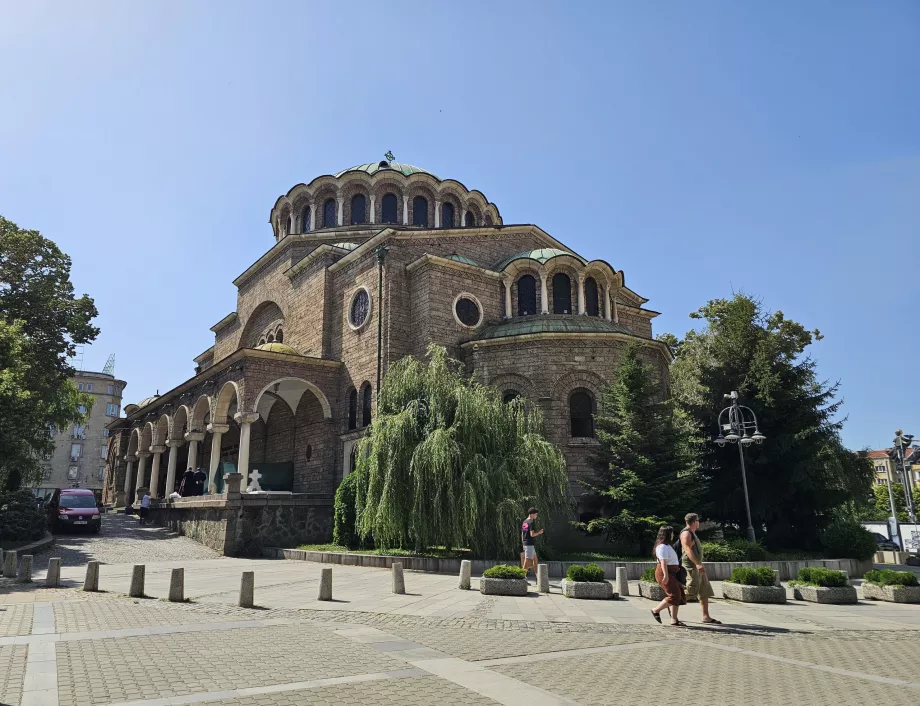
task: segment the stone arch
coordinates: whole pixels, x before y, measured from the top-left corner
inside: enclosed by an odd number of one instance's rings
[[[324,419],[332,419],[332,410],[327,398],[320,388],[313,383],[298,377],[283,377],[275,380],[264,387],[256,396],[254,408],[263,419],[267,419],[272,406],[279,400],[283,400],[294,413],[305,391],[309,391],[316,397],[321,407]]]
[[[191,411],[187,405],[179,406],[174,415],[168,438],[170,440],[184,440],[184,435],[188,430],[191,417]]]
[[[211,399],[206,395],[201,395],[196,401],[192,409],[189,419],[189,423],[190,431],[195,432],[200,432],[205,431],[206,424],[209,420],[211,405]]]
[[[125,457],[129,461],[133,461],[140,447],[140,430],[138,427],[134,427],[131,432]]]
[[[138,453],[147,453],[152,445],[153,431],[154,427],[152,422],[148,422],[143,425],[140,431],[140,440]]]
[[[402,224],[403,220],[403,197],[406,192],[403,184],[394,178],[390,177],[378,180],[375,180],[372,191],[375,201],[375,205],[374,222],[379,224],[383,223],[382,202],[385,195],[391,193],[395,195],[397,203],[396,206],[396,224]]]
[[[340,194],[343,199],[343,225],[352,225],[352,202],[355,196],[360,195],[365,197],[365,210],[363,223],[366,224],[370,223],[370,198],[372,191],[372,186],[369,179],[356,175],[346,180],[340,190]]]
[[[426,214],[427,222],[426,229],[434,229],[434,209],[436,198],[436,191],[427,184],[423,183],[415,183],[409,185],[406,194],[408,198],[408,210],[409,208],[408,220],[410,225],[414,224],[415,220],[415,206],[414,202],[416,198],[421,197],[425,199],[427,203]]]
[[[516,373],[504,373],[495,376],[488,380],[487,384],[498,389],[502,395],[509,390],[513,390],[523,397],[531,400],[535,400],[537,396],[533,382],[526,376]]]
[[[373,389],[369,381],[364,381],[359,388],[359,427],[367,427],[372,423],[373,411]]]
[[[167,414],[162,414],[156,421],[156,423],[153,429],[152,442],[151,446],[163,446],[167,440],[172,423],[172,418]]]
[[[464,207],[467,212],[473,216],[473,224],[468,227],[477,227],[483,225],[483,217],[482,210],[478,203],[474,201],[467,201]],[[468,225],[466,218],[464,221],[464,226]]]
[[[239,409],[242,405],[242,400],[237,383],[234,381],[227,381],[221,388],[214,403],[214,408],[212,418],[212,423],[227,423],[229,419],[228,413],[234,401]]]
[[[239,348],[255,348],[263,336],[276,329],[279,324],[283,324],[285,320],[284,313],[275,301],[267,300],[259,304],[249,315],[240,338]]]

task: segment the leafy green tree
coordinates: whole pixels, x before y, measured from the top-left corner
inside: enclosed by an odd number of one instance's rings
[[[879,521],[886,521],[891,514],[891,506],[887,484],[875,485],[872,487],[874,501],[873,506],[874,511],[872,519]],[[900,522],[908,522],[909,518],[906,507],[906,501],[904,491],[903,483],[892,483],[892,489],[897,517]]]
[[[665,387],[650,365],[641,360],[639,346],[631,345],[627,349],[612,381],[603,392],[595,419],[600,449],[592,460],[596,476],[588,485],[602,514],[583,526],[591,532],[602,532],[608,540],[638,542],[643,553],[647,552],[661,524],[682,524],[682,516],[697,509],[703,488],[700,473],[700,441],[691,421],[667,399]]]
[[[805,351],[822,335],[786,318],[782,312],[766,313],[758,300],[738,293],[732,299],[714,299],[690,316],[706,323],[702,331],[691,330],[680,344],[678,357],[671,367],[671,390],[680,406],[695,419],[701,432],[711,439],[717,432],[718,413],[727,405],[722,394],[737,389],[743,403],[753,410],[767,439],[763,445],[745,448],[750,502],[754,528],[767,528],[765,542],[774,547],[817,547],[820,530],[829,523],[835,512],[853,498],[868,497],[874,473],[871,462],[844,448],[839,435],[844,419],[839,418],[838,384],[830,384],[817,378],[816,363]],[[746,524],[738,448],[706,444],[702,470],[707,479],[707,504],[716,520],[743,528]]]
[[[444,348],[431,345],[427,364],[409,356],[397,362],[388,372],[381,387],[376,417],[357,451],[356,511],[358,532],[365,541],[371,534],[376,547],[424,550],[431,547],[469,548],[479,557],[517,557],[520,551],[520,525],[528,507],[535,504],[546,517],[570,512],[570,494],[562,453],[544,438],[540,413],[522,400],[504,404],[499,390],[477,384],[465,376],[459,363],[448,358]]]
[[[20,485],[32,485],[40,480],[40,460],[54,449],[49,426],[64,428],[85,418],[80,406],[89,411],[93,396],[78,392],[71,379],[75,371],[67,360],[74,355],[76,345],[91,342],[99,332],[91,323],[97,312],[92,300],[86,294],[76,299],[70,277],[70,259],[51,241],[41,236],[38,231],[22,229],[0,216],[0,488],[14,489]]]

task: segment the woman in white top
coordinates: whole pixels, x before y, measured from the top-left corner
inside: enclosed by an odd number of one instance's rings
[[[685,626],[678,619],[678,609],[680,605],[686,605],[686,600],[683,586],[678,580],[676,575],[680,570],[680,562],[676,552],[672,546],[674,539],[674,529],[669,526],[662,526],[659,530],[654,549],[655,556],[658,562],[655,571],[656,580],[666,594],[665,598],[652,612],[654,619],[661,624],[660,612],[668,608],[671,616],[671,626]]]

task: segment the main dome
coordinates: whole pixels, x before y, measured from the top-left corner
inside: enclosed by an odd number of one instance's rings
[[[406,176],[416,173],[422,173],[431,175],[437,179],[437,175],[425,169],[413,165],[392,161],[381,160],[381,161],[354,166],[336,173],[334,177],[338,178],[349,172],[363,172],[371,175],[383,170],[391,170],[399,172]]]

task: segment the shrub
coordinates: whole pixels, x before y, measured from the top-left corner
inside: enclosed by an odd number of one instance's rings
[[[860,524],[854,520],[838,520],[826,528],[821,535],[821,543],[830,558],[848,558],[860,560],[864,560],[872,558],[877,550],[877,544],[872,534]]]
[[[333,544],[355,549],[358,545],[358,535],[356,529],[356,517],[355,502],[358,477],[358,473],[350,473],[342,482],[335,493],[334,506],[334,517]]]
[[[723,562],[738,562],[744,560],[744,555],[742,551],[722,542],[701,542],[704,561]]]
[[[743,567],[733,569],[729,582],[733,583],[754,586],[775,586],[776,572],[772,569],[768,567],[751,568]]]
[[[506,579],[524,579],[526,575],[525,571],[519,567],[507,565],[497,565],[486,570],[482,573],[484,578]]]
[[[885,586],[889,585],[896,586],[914,586],[918,585],[918,578],[913,572],[907,571],[898,571],[887,569],[882,570],[871,570],[866,572],[864,578],[865,581],[881,586]]]
[[[26,542],[42,538],[47,530],[47,520],[43,511],[39,508],[37,498],[28,490],[20,490],[11,492],[0,494],[0,541],[21,541]]]
[[[765,547],[758,542],[752,542],[746,539],[738,538],[727,541],[727,544],[730,549],[741,551],[744,561],[765,561],[767,557],[767,552]]]
[[[643,581],[653,583],[657,583],[655,576],[655,567],[648,567],[643,573],[641,579]]]
[[[567,580],[577,582],[603,582],[605,577],[604,570],[598,565],[594,563],[590,563],[584,566],[580,565],[573,565],[568,568],[566,576]]]
[[[830,588],[835,587],[843,587],[848,585],[848,580],[846,575],[843,571],[831,570],[821,567],[804,567],[798,571],[797,580],[798,583]]]

